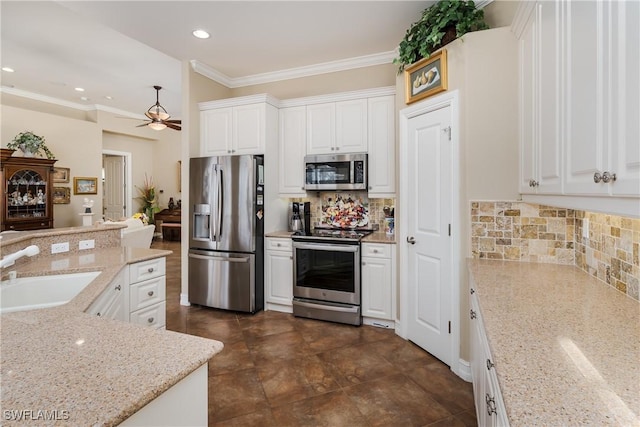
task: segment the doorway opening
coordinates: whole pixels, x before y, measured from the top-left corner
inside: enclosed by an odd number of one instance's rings
[[[130,217],[132,208],[131,157],[131,153],[111,150],[102,150],[102,158],[103,220],[108,220],[117,221],[125,217]]]

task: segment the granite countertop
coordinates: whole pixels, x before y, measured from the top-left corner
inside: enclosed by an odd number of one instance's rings
[[[388,235],[382,231],[378,231],[366,236],[362,239],[362,243],[375,243],[396,244],[395,235]],[[274,232],[265,233],[265,237],[286,238],[290,238],[294,233],[290,231],[276,231]]]
[[[42,229],[19,231],[5,231],[0,234],[0,246],[2,245],[11,244],[40,237],[46,237],[57,236],[96,231],[125,228],[126,225],[119,223],[103,224],[95,224],[91,226],[82,226],[46,229]]]
[[[634,300],[573,266],[473,259],[468,261],[469,271],[474,281],[481,312],[499,383],[510,424],[514,426],[547,425],[607,425],[640,426],[640,305]]]
[[[101,271],[100,275],[69,303],[56,307],[1,315],[1,399],[3,411],[10,410],[57,411],[68,416],[67,425],[117,425],[202,365],[224,348],[221,342],[164,330],[154,330],[141,326],[89,315],[84,312],[126,264],[167,256],[171,251],[117,247],[73,254],[58,254],[21,265],[17,271],[19,277],[87,271]],[[3,418],[3,425],[24,425],[25,421],[20,422],[7,420]],[[42,420],[33,422],[43,426]]]

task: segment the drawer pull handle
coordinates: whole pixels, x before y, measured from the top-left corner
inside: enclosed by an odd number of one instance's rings
[[[475,311],[474,310],[470,310],[470,317],[471,319],[475,319],[477,316]]]
[[[149,291],[148,294],[149,297],[152,297],[154,295],[154,291]]]
[[[153,323],[154,321],[154,317],[150,317],[149,319],[148,317],[148,323]]]
[[[281,247],[281,243],[277,243],[276,245],[277,247]]]
[[[149,267],[147,271],[150,273],[151,273],[155,270],[154,269],[153,267]]]
[[[378,253],[379,251],[377,249],[373,249],[373,253]]]
[[[96,315],[97,317],[101,317],[101,313],[99,311]]]
[[[489,370],[496,365],[493,364],[495,363],[492,363],[490,359],[486,359],[486,362],[487,370]]]
[[[471,288],[470,290],[470,294],[472,294],[472,296],[475,292],[474,288]]]
[[[121,285],[119,285],[115,287],[115,290],[120,291],[121,289]]]
[[[493,416],[491,415],[497,413],[495,399],[493,398],[487,393],[485,396],[485,399],[487,407],[487,412],[489,416]]]

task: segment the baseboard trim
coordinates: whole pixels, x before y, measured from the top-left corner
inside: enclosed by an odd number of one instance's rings
[[[455,372],[459,377],[468,382],[472,382],[472,377],[471,373],[470,364],[467,360],[459,359],[457,372]]]
[[[180,305],[185,306],[189,306],[191,305],[188,299],[188,294],[182,293],[180,295]]]

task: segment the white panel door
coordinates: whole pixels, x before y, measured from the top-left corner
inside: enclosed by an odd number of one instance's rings
[[[291,306],[293,295],[293,268],[292,253],[283,251],[265,251],[265,276],[267,285],[266,288],[267,292],[266,299],[267,302]]]
[[[613,95],[612,116],[614,125],[612,127],[612,158],[609,171],[616,174],[617,178],[616,182],[610,184],[612,194],[622,196],[632,195],[639,196],[640,192],[640,2],[634,1],[612,2],[613,11],[614,33],[612,46],[614,50],[612,58],[617,58],[612,79],[613,89]]]
[[[368,169],[369,197],[394,196],[396,189],[395,181],[396,175],[395,164],[396,160],[395,127],[395,95],[370,98],[368,100],[368,159]]]
[[[362,153],[367,152],[367,99],[359,99],[339,102],[335,103],[336,113],[336,145],[335,149],[338,154],[343,153]]]
[[[362,260],[361,277],[362,287],[362,316],[371,317],[390,320],[394,320],[392,316],[392,304],[393,300],[392,289],[392,260],[383,258],[363,257]]]
[[[535,13],[533,13],[527,25],[519,42],[520,90],[520,176],[519,190],[521,194],[536,194],[536,186],[532,184],[534,180],[538,179],[536,171],[536,166],[537,158],[534,141],[535,141],[535,102],[536,98],[534,94],[535,63],[534,59],[535,53]]]
[[[560,31],[561,17],[561,2],[539,2],[536,6],[536,24],[535,28],[536,38],[536,94],[538,99],[536,103],[537,129],[534,133],[538,147],[537,176],[537,194],[560,194],[562,190],[561,175],[561,144],[562,140],[561,111],[562,100],[560,87],[562,55]]]
[[[594,174],[604,172],[607,164],[604,135],[606,100],[604,90],[604,82],[609,76],[605,73],[608,55],[605,45],[605,3],[598,1],[574,1],[565,2],[566,12],[566,78],[565,82],[566,94],[566,147],[565,194],[597,195],[608,194],[610,188],[606,185],[594,183]]]
[[[408,211],[407,238],[407,253],[408,319],[407,332],[408,338],[445,363],[451,366],[451,336],[448,325],[451,320],[452,257],[449,229],[452,219],[452,144],[449,137],[451,130],[451,106],[443,108],[410,119],[408,124],[407,141],[407,202],[405,207]]]
[[[123,156],[117,156],[105,155],[103,158],[103,166],[105,175],[104,188],[104,201],[103,205],[104,217],[113,220],[119,220],[125,216],[125,161]]]
[[[307,105],[307,155],[324,154],[330,154],[335,153],[335,103],[323,103],[325,104]]]
[[[279,192],[281,196],[285,195],[291,197],[302,197],[306,196],[304,174],[305,174],[304,163],[304,157],[306,153],[306,106],[279,109]]]
[[[265,140],[266,135],[265,130],[266,104],[262,103],[260,104],[255,104],[233,107],[233,131],[232,138],[233,144],[231,150],[231,154],[237,155],[250,154],[264,154]]]
[[[201,121],[200,125],[201,127],[200,156],[214,156],[231,154],[232,136],[232,107],[219,109],[202,111],[200,117]]]

